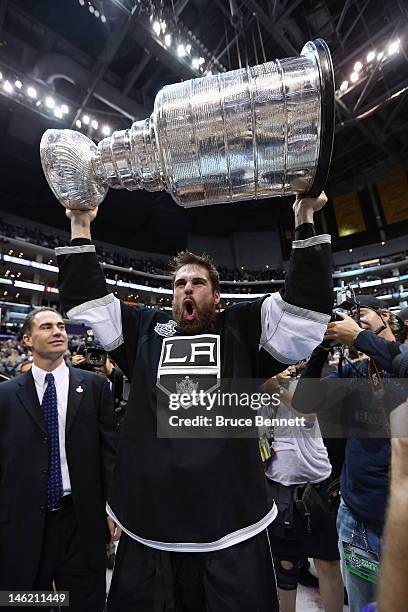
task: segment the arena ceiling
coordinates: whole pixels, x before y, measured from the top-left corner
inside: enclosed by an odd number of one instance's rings
[[[0,119],[1,207],[17,214],[64,227],[63,211],[52,196],[42,174],[38,154],[40,137],[47,127],[74,127],[79,120],[82,130],[98,138],[103,138],[103,130],[121,129],[150,114],[156,93],[166,84],[212,72],[260,63],[265,60],[297,55],[307,40],[319,37],[326,39],[332,52],[336,79],[336,132],[334,153],[327,190],[332,195],[359,188],[395,169],[408,166],[408,3],[403,0],[91,0],[0,0]],[[156,252],[172,252],[185,246],[187,233],[227,235],[233,232],[268,229],[289,215],[290,207],[287,200],[273,200],[186,210],[179,208],[166,193],[122,193],[111,193],[101,207],[98,231],[101,238]],[[84,116],[90,119],[85,127]]]

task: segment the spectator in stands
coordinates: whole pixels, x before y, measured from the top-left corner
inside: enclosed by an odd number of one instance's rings
[[[152,274],[166,276],[170,280],[169,271],[165,263],[161,259],[146,258],[148,259],[135,258],[128,254],[116,252],[112,252],[103,247],[97,246],[96,251],[101,260],[105,263]],[[65,243],[65,239],[51,232],[45,232],[37,228],[19,227],[0,220],[0,232],[9,237],[26,240],[28,239],[36,244],[53,249]],[[269,269],[258,271],[240,270],[236,268],[235,270],[220,269],[220,276],[225,280],[238,281],[255,281],[270,280],[276,278],[284,279],[284,274],[283,270],[277,270]],[[148,279],[139,279],[139,283],[154,286],[160,285],[162,281],[155,280],[149,277]],[[134,281],[134,276],[130,274],[126,277],[121,273],[122,280]],[[231,288],[231,292],[242,292],[240,287],[235,288]],[[251,293],[251,288],[247,288],[245,292]]]
[[[31,355],[30,351],[19,343],[17,340],[6,340],[4,341],[0,341],[0,374],[10,377],[14,377],[17,373],[17,369],[22,362],[27,360]]]

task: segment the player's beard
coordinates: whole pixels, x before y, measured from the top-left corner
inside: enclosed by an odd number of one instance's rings
[[[185,320],[184,315],[184,309],[183,302],[177,306],[173,305],[173,317],[183,334],[188,335],[194,335],[210,329],[215,317],[216,303],[214,300],[210,305],[202,306],[199,310],[196,306],[196,318],[192,321]]]

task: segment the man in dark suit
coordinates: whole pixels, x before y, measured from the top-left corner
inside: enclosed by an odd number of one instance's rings
[[[105,506],[115,461],[116,433],[112,396],[105,378],[97,374],[72,368],[65,364],[64,354],[67,349],[67,336],[62,316],[53,309],[39,308],[28,315],[23,327],[23,340],[33,353],[32,370],[0,386],[0,590],[52,590],[53,581],[57,591],[70,591],[70,612],[103,612],[105,599],[106,544],[110,534],[117,538],[120,534],[111,520],[106,517]]]

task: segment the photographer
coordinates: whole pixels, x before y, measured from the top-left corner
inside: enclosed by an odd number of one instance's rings
[[[278,516],[268,528],[280,598],[281,612],[295,612],[297,589],[301,568],[305,558],[313,557],[319,580],[319,588],[325,612],[343,612],[344,589],[339,564],[340,558],[337,543],[336,521],[337,503],[329,503],[331,487],[332,468],[315,415],[308,415],[303,426],[278,425],[267,433],[272,455],[266,465],[266,474],[270,488],[270,492],[278,507]],[[263,387],[272,393],[279,389],[281,402],[277,408],[268,407],[268,416],[280,419],[289,419],[298,414],[293,408],[291,401],[297,382],[297,368],[290,366],[286,371],[268,380]]]
[[[100,374],[104,375],[108,379],[114,402],[115,414],[118,427],[119,427],[124,416],[126,410],[128,391],[127,379],[121,370],[100,344],[96,341],[92,330],[87,330],[87,334],[85,340],[78,348],[77,353],[73,355],[71,361],[73,366]]]
[[[293,404],[296,410],[303,413],[340,410],[342,417],[355,429],[362,432],[361,437],[348,438],[341,480],[342,501],[338,513],[337,524],[343,577],[348,594],[351,612],[359,612],[365,604],[375,599],[375,585],[378,575],[381,550],[381,543],[388,492],[388,476],[390,460],[390,437],[371,437],[376,427],[381,425],[386,433],[388,426],[388,418],[384,407],[398,401],[393,396],[395,390],[392,385],[385,384],[391,373],[392,358],[399,351],[392,328],[395,322],[383,303],[372,296],[359,295],[351,306],[352,318],[340,313],[340,320],[330,322],[324,343],[314,351],[301,377],[293,398]],[[322,379],[318,384],[310,379],[319,378],[328,353],[327,343],[340,343],[353,347],[369,356],[366,360],[353,363],[341,358],[338,371]],[[373,571],[357,570],[350,562],[350,558],[359,559],[361,565],[370,565]],[[332,383],[337,379],[349,379],[349,383],[340,385]]]

